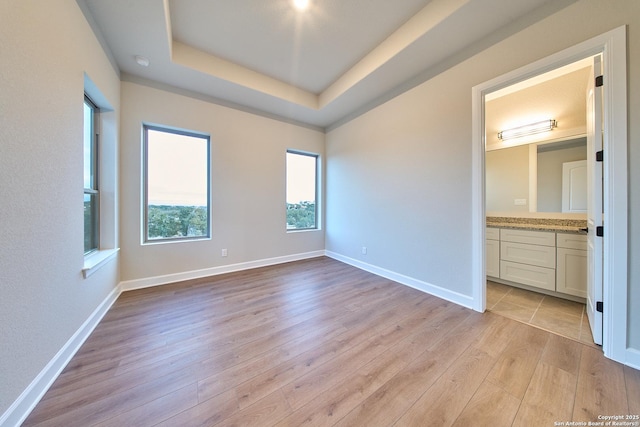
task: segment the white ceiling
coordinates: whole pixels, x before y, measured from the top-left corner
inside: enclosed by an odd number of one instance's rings
[[[311,0],[311,7],[303,12],[293,9],[292,0],[77,0],[125,79],[161,85],[247,110],[315,127],[326,128],[364,111],[427,71],[495,32],[519,22],[524,26],[541,17],[565,6],[572,0]],[[136,54],[149,58],[150,66],[142,67],[135,62]]]

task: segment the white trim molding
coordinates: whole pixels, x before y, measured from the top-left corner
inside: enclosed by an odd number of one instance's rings
[[[95,252],[85,257],[82,272],[85,279],[92,275],[99,269],[103,266],[107,264],[116,257],[119,251],[120,248],[101,250]]]
[[[120,290],[117,286],[109,294],[58,352],[0,418],[0,426],[18,426],[22,424],[60,374],[103,318],[120,295]]]
[[[470,297],[417,279],[395,272],[370,264],[330,251],[326,251],[326,256],[360,269],[396,282],[434,296],[468,308],[473,308],[473,299]]]
[[[174,283],[186,280],[196,279],[228,273],[273,265],[324,256],[325,252],[324,250],[310,252],[297,254],[277,257],[245,262],[214,267],[198,270],[183,272],[126,281],[120,283],[120,287],[123,292],[133,290],[140,289]]]
[[[633,349],[631,348],[627,348],[626,353],[626,355],[625,364],[637,370],[640,370],[640,350]]]
[[[604,225],[604,266],[603,289],[604,293],[603,338],[603,351],[605,356],[618,362],[638,365],[637,350],[627,349],[628,292],[627,215],[628,172],[627,155],[627,118],[626,25],[610,31],[472,88],[472,172],[473,176],[472,249],[472,265],[473,309],[483,312],[485,308],[486,288],[484,235],[485,231],[485,173],[484,102],[487,94],[579,60],[599,54],[603,55],[605,82],[603,93],[604,107],[604,184],[605,188],[604,205],[605,210]]]

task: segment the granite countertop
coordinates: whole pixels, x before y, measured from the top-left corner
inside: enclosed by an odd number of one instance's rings
[[[486,227],[521,229],[539,231],[545,231],[571,233],[586,234],[584,230],[587,226],[586,220],[564,219],[532,218],[506,217],[486,217]]]

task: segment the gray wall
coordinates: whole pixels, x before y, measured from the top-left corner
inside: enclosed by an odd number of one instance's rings
[[[122,222],[121,245],[123,253],[128,255],[122,259],[122,281],[150,278],[232,264],[324,250],[324,229],[301,232],[286,232],[285,171],[286,149],[295,149],[324,155],[324,133],[235,110],[181,95],[130,82],[122,82],[121,167],[121,208]],[[201,241],[142,245],[140,216],[141,202],[141,123],[152,123],[211,134],[212,216],[212,239]],[[228,249],[228,257],[221,257],[222,248]]]
[[[115,111],[108,114],[110,122],[105,130],[109,138],[117,139],[120,96],[119,79],[75,1],[8,0],[0,2],[0,119],[0,269],[0,416],[4,413],[119,283],[118,260],[113,260],[87,279],[83,279],[83,110],[84,72],[93,81]],[[110,235],[111,243],[117,244],[115,237]],[[114,192],[104,197],[117,198]],[[118,140],[111,140],[114,150]]]
[[[468,296],[472,295],[471,259],[472,247],[471,223],[472,219],[471,194],[472,87],[625,24],[628,24],[629,118],[640,117],[640,81],[633,77],[640,75],[640,2],[633,0],[582,0],[496,43],[497,35],[493,36],[492,46],[454,65],[424,75],[431,76],[423,83],[328,133],[327,138],[327,226],[326,244],[328,250]],[[640,258],[640,224],[633,218],[640,218],[640,168],[630,167],[629,172],[629,346],[640,351],[640,263],[632,261]],[[640,121],[631,119],[629,123],[629,165],[640,165]],[[360,246],[369,246],[367,255],[360,254]]]

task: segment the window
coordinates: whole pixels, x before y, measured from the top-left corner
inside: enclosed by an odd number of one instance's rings
[[[317,221],[317,171],[318,155],[292,151],[287,151],[286,156],[286,178],[287,230],[295,230],[314,229],[318,228]]]
[[[210,136],[190,132],[144,125],[144,242],[168,240],[180,240],[206,238],[210,238]]]
[[[117,127],[118,115],[100,89],[94,83],[86,73],[84,77],[83,122],[84,127],[83,144],[83,156],[84,168],[83,172],[84,200],[84,260],[82,272],[85,279],[116,258],[119,250],[116,226],[118,193],[116,176],[117,172]]]
[[[85,95],[84,106],[84,251],[85,255],[99,249],[99,211],[98,170],[98,143],[97,122],[96,118],[98,110],[95,104]]]

